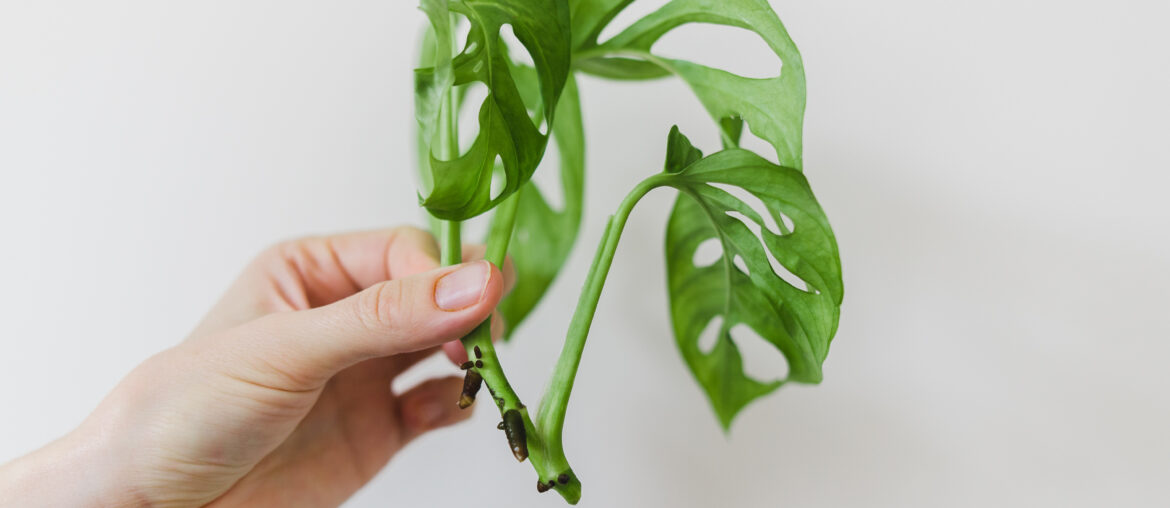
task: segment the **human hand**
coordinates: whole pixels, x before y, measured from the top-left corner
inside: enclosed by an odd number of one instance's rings
[[[467,359],[458,340],[490,315],[506,289],[503,274],[486,260],[438,269],[437,246],[430,234],[411,228],[291,241],[267,250],[250,265],[187,340],[147,360],[128,375],[78,429],[45,448],[0,469],[0,502],[27,500],[33,505],[117,505],[184,506],[220,505],[279,506],[337,506],[370,480],[398,450],[422,433],[468,418],[455,404],[462,387],[460,377],[434,378],[398,395],[389,388],[394,377],[441,347],[456,364]],[[493,337],[501,334],[500,319],[493,319]]]

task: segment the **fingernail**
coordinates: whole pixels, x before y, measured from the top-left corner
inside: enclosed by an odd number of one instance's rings
[[[468,264],[440,278],[436,284],[434,297],[436,305],[442,310],[451,311],[459,310],[478,303],[482,299],[490,274],[489,265],[485,260]]]

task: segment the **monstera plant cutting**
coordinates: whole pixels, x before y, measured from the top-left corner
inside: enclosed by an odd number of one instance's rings
[[[836,332],[843,292],[839,255],[833,232],[802,171],[802,135],[806,83],[799,52],[767,0],[673,0],[602,41],[603,29],[634,0],[421,0],[428,25],[415,78],[421,184],[420,201],[433,220],[445,265],[460,262],[463,222],[490,213],[486,258],[499,266],[510,255],[517,273],[517,285],[499,307],[505,321],[515,331],[548,289],[573,247],[582,221],[585,162],[584,128],[576,76],[580,73],[630,82],[673,77],[685,81],[718,129],[720,150],[705,156],[676,128],[665,128],[665,164],[634,187],[609,218],[571,320],[552,378],[537,410],[531,412],[508,381],[485,322],[461,341],[469,353],[460,407],[471,406],[483,384],[501,415],[500,427],[515,458],[533,465],[538,491],[555,490],[571,504],[581,497],[581,483],[565,455],[562,437],[567,405],[591,324],[625,224],[639,199],[657,188],[672,188],[678,194],[665,231],[665,265],[670,313],[676,345],[725,430],[744,406],[788,382],[819,383],[831,340]],[[727,25],[755,32],[783,65],[776,77],[750,78],[684,60],[663,57],[653,51],[655,41],[687,22]],[[731,331],[745,325],[782,354],[789,366],[786,378],[764,382],[748,375]],[[555,209],[532,178],[551,141],[557,147],[562,204]],[[460,111],[475,111],[477,133],[468,146],[459,146]],[[770,146],[763,155],[740,147],[745,128]],[[713,243],[722,250],[715,262],[697,262],[700,246]],[[700,347],[700,337],[711,325],[717,328],[713,347]],[[472,86],[486,88],[483,101],[473,100]],[[503,32],[514,34],[517,45],[507,45]]]

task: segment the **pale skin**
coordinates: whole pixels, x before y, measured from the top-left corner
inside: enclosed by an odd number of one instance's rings
[[[467,360],[458,339],[490,316],[512,279],[484,260],[439,268],[437,246],[430,234],[411,227],[291,241],[269,248],[255,259],[188,338],[137,366],[76,430],[39,450],[0,467],[0,506],[337,506],[368,482],[397,452],[420,434],[465,420],[471,413],[456,406],[462,383],[460,376],[435,378],[399,394],[390,388],[396,376],[441,348],[455,364]],[[468,248],[464,259],[474,259],[483,249]],[[493,336],[501,334],[502,326],[493,326]]]

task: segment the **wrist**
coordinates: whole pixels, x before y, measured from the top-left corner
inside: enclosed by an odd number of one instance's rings
[[[105,507],[140,506],[142,500],[137,497],[125,477],[125,463],[111,449],[103,435],[95,435],[78,429],[44,447],[0,467],[0,506],[58,506]]]

